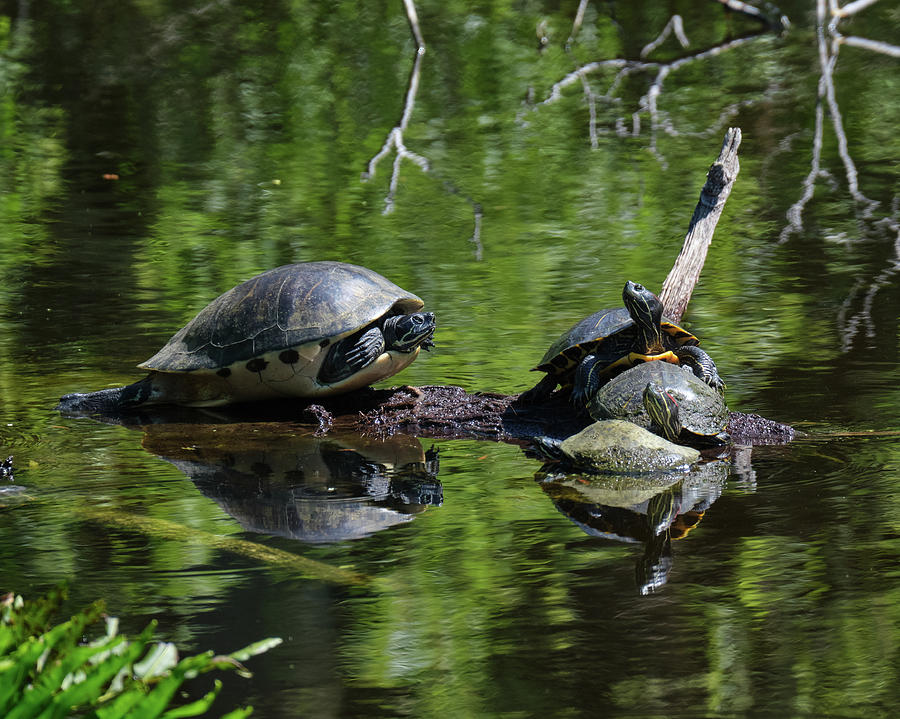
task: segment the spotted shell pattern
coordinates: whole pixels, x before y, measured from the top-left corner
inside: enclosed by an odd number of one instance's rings
[[[337,262],[311,262],[283,266],[258,275],[226,292],[206,306],[155,355],[138,366],[165,375],[189,375],[191,384],[206,383],[209,401],[199,397],[190,404],[214,404],[249,399],[284,396],[314,396],[349,391],[395,374],[413,361],[419,350],[408,353],[386,352],[357,373],[335,384],[322,384],[316,379],[330,345],[379,319],[387,313],[411,313],[423,308],[423,301],[368,268]]]

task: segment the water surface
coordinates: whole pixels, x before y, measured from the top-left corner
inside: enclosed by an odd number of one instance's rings
[[[282,636],[284,644],[251,662],[253,679],[228,678],[218,709],[251,702],[260,716],[448,716],[873,715],[896,711],[900,611],[898,343],[897,59],[862,47],[842,46],[832,82],[852,165],[843,159],[831,109],[823,106],[820,155],[811,197],[800,206],[815,155],[820,70],[813,7],[800,1],[783,6],[793,26],[779,35],[709,3],[590,4],[572,51],[564,51],[576,7],[494,3],[474,11],[435,2],[418,7],[427,49],[404,141],[431,169],[403,160],[388,214],[393,152],[366,182],[360,176],[401,117],[415,52],[401,3],[291,3],[164,6],[99,2],[84,10],[62,3],[0,5],[0,451],[14,458],[16,494],[0,495],[0,585],[30,597],[67,580],[73,608],[102,597],[130,632],[157,618],[160,635],[187,651],[230,650],[265,636]],[[530,369],[557,334],[599,307],[617,305],[626,278],[658,289],[676,256],[701,185],[728,125],[742,127],[741,170],[684,322],[719,362],[731,408],[794,424],[807,434],[790,445],[743,448],[719,470],[642,493],[580,481],[546,483],[539,462],[515,445],[472,440],[321,438],[304,425],[169,425],[130,427],[62,417],[52,410],[61,393],[126,383],[173,332],[219,293],[260,271],[293,261],[332,259],[365,264],[421,296],[438,317],[437,347],[395,379],[408,384],[458,384],[471,391],[520,392],[537,381]],[[591,147],[591,112],[579,81],[546,105],[553,84],[582,63],[613,58],[634,59],[678,10],[692,44],[684,49],[671,37],[649,55],[657,63],[723,47],[667,75],[655,124],[641,104],[657,68],[615,79],[615,68],[587,76],[595,96],[596,148]],[[888,42],[893,11],[882,1],[840,27],[843,33]],[[310,562],[277,564],[211,537],[254,543]],[[173,538],[156,522],[171,522],[192,532]]]

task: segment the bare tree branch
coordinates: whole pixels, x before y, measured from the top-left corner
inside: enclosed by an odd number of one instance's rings
[[[900,58],[900,47],[879,41],[853,36],[840,36],[839,40],[841,44],[858,47],[877,52],[890,56]]]
[[[840,18],[847,17],[856,13],[878,2],[878,0],[856,0],[842,7],[836,7],[832,12],[833,15]]]
[[[871,341],[876,335],[872,311],[877,293],[894,281],[895,275],[900,274],[900,222],[898,218],[900,211],[898,200],[895,196],[892,216],[883,218],[874,223],[877,228],[882,228],[893,235],[893,256],[888,260],[887,265],[874,279],[860,278],[843,303],[838,315],[837,322],[842,340],[842,350],[845,354],[851,351],[862,326],[865,328],[865,335]],[[857,312],[851,313],[852,308],[857,304],[856,299],[864,288],[861,305],[863,306]]]
[[[690,43],[684,31],[682,16],[676,14],[671,17],[669,21],[656,39],[642,48],[639,56],[643,59],[660,46],[670,34],[674,33],[679,42],[683,48],[687,48]]]
[[[821,98],[822,91],[820,87],[820,94],[816,104],[815,127],[813,141],[811,168],[803,182],[804,191],[799,200],[793,204],[787,213],[789,224],[782,229],[779,238],[779,244],[786,242],[793,233],[802,231],[803,227],[802,215],[806,205],[813,197],[815,190],[815,183],[821,173],[820,167],[823,136],[824,114],[824,108]]]
[[[893,199],[891,215],[873,221],[872,217],[879,203],[866,197],[859,188],[857,169],[849,151],[849,145],[835,91],[834,74],[841,45],[852,45],[891,56],[900,56],[900,48],[888,44],[861,38],[843,36],[838,29],[838,21],[874,4],[875,0],[859,0],[840,8],[836,0],[817,0],[817,43],[820,67],[816,106],[816,120],[810,169],[803,183],[804,189],[801,197],[787,212],[788,223],[781,231],[779,242],[784,244],[792,234],[803,231],[803,213],[806,205],[814,195],[816,182],[821,178],[829,182],[833,191],[839,191],[839,186],[831,175],[821,165],[824,129],[824,117],[827,109],[837,141],[838,153],[844,168],[847,191],[856,200],[861,233],[867,234],[872,231],[889,233],[892,237],[892,254],[885,268],[874,277],[860,277],[842,304],[837,319],[844,352],[850,352],[860,334],[872,340],[876,335],[872,310],[875,305],[878,292],[894,281],[900,270],[900,201],[896,195]]]
[[[362,176],[363,182],[373,178],[378,163],[389,154],[392,148],[396,150],[396,156],[394,161],[388,194],[385,199],[384,214],[388,214],[394,210],[394,200],[399,180],[399,173],[402,159],[407,159],[415,163],[426,173],[431,169],[427,158],[408,150],[404,142],[403,134],[407,127],[414,108],[416,94],[418,90],[421,64],[424,54],[424,47],[420,46],[417,51],[411,74],[400,123],[389,132],[384,144],[379,152],[368,163],[367,170]]]
[[[404,140],[404,133],[408,127],[415,105],[415,101],[419,86],[421,67],[426,49],[413,0],[403,0],[410,28],[416,43],[416,52],[404,101],[403,109],[399,123],[390,130],[381,148],[368,162],[366,171],[362,173],[361,180],[365,182],[374,177],[378,163],[390,153],[392,149],[396,151],[383,214],[390,214],[394,208],[402,162],[405,158],[418,166],[423,172],[434,174],[427,158],[408,149]],[[481,241],[481,227],[483,214],[481,205],[459,191],[455,185],[446,179],[442,181],[447,191],[465,198],[473,208],[474,220],[474,230],[470,240],[475,246],[476,259],[481,259],[483,252]]]
[[[599,134],[597,104],[599,100],[610,106],[622,103],[616,94],[624,79],[632,74],[656,72],[646,92],[639,100],[637,109],[631,113],[631,123],[627,122],[625,116],[619,115],[613,123],[618,136],[639,136],[642,128],[641,115],[649,115],[649,149],[664,166],[666,162],[658,148],[658,136],[661,131],[670,136],[708,136],[719,131],[740,109],[764,101],[768,96],[768,92],[757,98],[749,98],[730,105],[723,109],[715,122],[704,130],[688,132],[678,130],[669,113],[660,109],[658,101],[663,92],[663,84],[670,74],[692,63],[706,60],[758,39],[762,35],[758,34],[738,38],[667,62],[615,58],[590,62],[577,67],[552,85],[546,97],[535,105],[534,109],[563,100],[565,89],[576,83],[581,83],[589,113],[589,132],[592,148],[596,148]],[[657,39],[644,48],[643,55],[656,47],[674,31],[682,44],[688,43],[679,17],[674,15]],[[611,69],[618,70],[604,93],[596,93],[587,77]]]
[[[806,205],[814,195],[816,180],[826,175],[821,168],[821,153],[823,142],[824,111],[827,106],[838,146],[838,152],[844,167],[848,191],[862,209],[862,219],[870,218],[878,203],[864,195],[859,189],[857,169],[849,151],[849,145],[834,87],[834,72],[841,44],[854,44],[865,48],[868,42],[861,38],[854,38],[854,43],[846,43],[847,39],[838,32],[836,25],[837,19],[844,16],[834,0],[829,0],[832,20],[826,27],[826,21],[829,14],[826,0],[817,0],[817,44],[820,68],[816,108],[816,121],[812,152],[811,169],[803,183],[804,189],[802,196],[787,212],[788,224],[781,230],[778,243],[785,243],[792,234],[803,231],[802,215]],[[900,48],[880,43],[872,43],[878,47],[868,48],[891,55],[894,49],[900,54]],[[872,3],[859,1],[853,13]]]
[[[662,286],[660,296],[666,315],[677,322],[683,315],[700,274],[717,224],[740,169],[738,155],[742,134],[740,128],[732,128],[726,133],[718,159],[711,166],[689,225],[688,231],[680,253]]]
[[[786,29],[790,24],[789,19],[776,7],[770,4],[768,15],[755,6],[740,0],[715,0],[719,3],[731,10],[751,17],[779,30]]]
[[[569,37],[567,40],[565,48],[568,53],[580,28],[583,22],[584,16],[589,0],[580,0],[579,6],[576,12],[576,15],[573,23],[573,27]]]
[[[416,9],[413,0],[403,0],[408,20],[415,40],[417,45],[418,54],[421,55],[425,49],[425,44],[423,36],[421,32]]]

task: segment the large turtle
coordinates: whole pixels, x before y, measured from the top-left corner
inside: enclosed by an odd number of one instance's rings
[[[657,361],[688,365],[698,377],[716,389],[721,389],[724,385],[710,356],[698,347],[699,341],[694,335],[664,317],[662,304],[658,297],[641,285],[628,280],[623,289],[624,307],[603,309],[577,323],[554,342],[534,370],[548,373],[537,385],[523,394],[521,400],[527,403],[544,402],[558,385],[572,386],[572,402],[579,408],[584,407],[606,379],[627,368],[642,362]]]
[[[724,444],[730,441],[727,429],[729,413],[722,394],[699,379],[687,368],[663,362],[651,362],[634,367],[612,379],[595,394],[587,406],[594,420],[624,419],[653,431],[672,442],[697,446]]]
[[[229,290],[206,306],[155,355],[138,366],[151,372],[146,378],[128,386],[83,394],[69,394],[60,399],[59,410],[72,412],[101,411],[155,404],[211,406],[285,396],[308,397],[342,394],[394,375],[414,361],[420,348],[433,346],[431,339],[436,324],[433,313],[422,313],[423,301],[375,272],[364,267],[337,262],[310,262],[283,266],[258,275]]]

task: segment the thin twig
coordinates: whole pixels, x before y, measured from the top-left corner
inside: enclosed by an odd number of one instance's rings
[[[790,23],[787,17],[775,6],[770,6],[771,14],[763,13],[760,9],[755,6],[740,0],[715,0],[732,11],[746,15],[766,24],[776,29],[782,30],[788,28]]]
[[[855,338],[859,333],[860,326],[866,326],[865,336],[871,340],[876,336],[872,311],[877,293],[883,288],[890,285],[900,270],[900,222],[897,217],[900,213],[900,202],[895,196],[892,216],[883,218],[873,223],[877,227],[882,227],[893,235],[893,256],[888,260],[887,265],[873,280],[859,279],[839,311],[837,322],[842,340],[842,351],[846,353],[852,351]],[[854,299],[863,287],[866,287],[861,309],[848,317]]]
[[[576,15],[573,23],[573,27],[569,37],[567,40],[565,48],[567,53],[569,51],[580,28],[583,22],[584,16],[589,0],[580,0],[579,6],[576,12]]]
[[[840,18],[847,17],[856,13],[878,2],[878,0],[856,0],[842,7],[836,7],[832,12],[833,15]]]
[[[416,9],[413,0],[403,0],[408,20],[415,40],[417,45],[417,50],[420,55],[425,52],[425,44],[423,36],[421,32]]]
[[[823,63],[823,76],[825,80],[826,97],[834,131],[838,141],[838,152],[844,164],[850,194],[861,204],[867,207],[865,212],[871,212],[878,203],[868,198],[859,190],[858,181],[858,175],[855,164],[849,153],[847,137],[843,127],[842,115],[836,97],[833,80],[833,70],[837,60],[838,43],[834,42],[831,48],[831,55],[828,62]]]
[[[846,44],[846,39],[840,35],[835,26],[839,9],[835,0],[830,0],[826,8],[826,0],[817,0],[817,44],[820,68],[816,107],[816,121],[812,152],[811,169],[803,183],[804,191],[800,199],[791,206],[787,213],[788,224],[781,230],[778,243],[784,243],[793,234],[803,230],[802,212],[814,193],[816,181],[824,174],[821,168],[821,153],[823,142],[824,109],[827,105],[838,146],[838,153],[844,166],[848,191],[862,208],[862,219],[869,218],[879,203],[864,195],[859,188],[857,169],[849,151],[849,145],[836,95],[834,84],[834,72],[841,43]],[[829,11],[833,19],[826,27]]]
[[[761,36],[755,34],[728,41],[717,46],[699,51],[668,62],[623,59],[617,58],[590,62],[576,68],[552,85],[546,97],[536,104],[535,108],[562,100],[564,90],[575,83],[581,83],[587,100],[590,117],[589,131],[593,148],[596,144],[597,128],[596,100],[601,99],[608,103],[618,102],[614,95],[624,79],[634,73],[655,71],[656,75],[651,82],[646,93],[640,98],[637,109],[631,114],[631,129],[627,128],[623,117],[616,118],[615,126],[618,136],[639,136],[641,131],[641,114],[650,115],[650,136],[649,149],[662,164],[666,163],[658,149],[658,135],[661,130],[670,136],[686,135],[705,136],[719,131],[724,123],[741,108],[762,101],[761,99],[748,99],[732,105],[723,110],[715,124],[699,132],[679,132],[668,113],[661,111],[658,106],[658,99],[663,91],[663,84],[671,73],[691,63],[711,58],[757,39]],[[608,69],[618,70],[605,94],[598,95],[591,90],[586,76]]]
[[[882,42],[854,36],[840,36],[839,40],[841,44],[858,47],[877,52],[893,57],[900,57],[900,46],[892,45]]]
[[[683,48],[687,48],[690,43],[684,31],[683,21],[680,15],[675,14],[670,19],[657,38],[642,48],[639,56],[643,59],[660,46],[670,34],[674,33],[679,42]]]
[[[589,112],[589,135],[592,149],[598,149],[597,119],[596,104],[596,98],[585,75],[581,74],[581,79]]]
[[[422,63],[426,50],[424,38],[421,32],[416,9],[413,0],[404,0],[407,17],[417,48],[399,123],[390,130],[382,147],[368,162],[366,171],[362,172],[361,179],[364,182],[374,177],[378,163],[388,155],[392,149],[396,151],[393,163],[391,176],[383,214],[390,214],[394,209],[401,167],[404,159],[413,162],[425,173],[434,174],[427,158],[408,149],[404,141],[404,133],[408,127],[414,108],[419,85]],[[475,245],[476,259],[481,259],[483,248],[481,244],[481,225],[483,214],[480,204],[460,192],[453,183],[443,179],[443,184],[447,190],[464,198],[472,205],[474,217],[474,232],[470,239]]]
[[[407,127],[413,111],[418,88],[421,63],[424,56],[421,46],[416,55],[411,74],[400,122],[389,132],[386,140],[381,149],[368,163],[367,170],[362,176],[362,180],[366,181],[374,177],[378,162],[388,155],[392,148],[396,151],[388,194],[385,199],[385,207],[382,214],[388,214],[394,210],[394,199],[399,182],[400,165],[403,159],[407,159],[415,163],[425,172],[430,171],[430,164],[426,158],[409,150],[404,143],[403,134]]]
[[[806,205],[812,198],[814,194],[816,181],[820,175],[821,154],[823,142],[824,108],[821,97],[822,88],[816,103],[815,118],[815,125],[812,151],[811,168],[803,182],[804,191],[799,200],[790,207],[787,213],[789,224],[782,229],[779,238],[779,244],[785,243],[791,235],[803,231],[803,221],[802,216]]]

